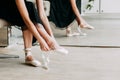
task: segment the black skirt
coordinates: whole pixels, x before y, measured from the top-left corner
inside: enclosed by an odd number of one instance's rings
[[[50,16],[48,17],[50,21],[54,22],[56,26],[56,27],[61,28],[65,28],[71,23],[75,20],[76,17],[73,11],[69,0],[49,0],[51,4],[50,9]],[[76,0],[76,3],[80,13],[81,10],[81,0]]]
[[[18,10],[16,5],[15,0],[4,0],[0,2],[0,18],[4,19],[9,22],[13,25],[21,26],[21,27],[25,26],[25,24]],[[31,2],[29,2],[25,1],[25,4],[26,6],[31,20],[36,23],[42,23],[40,19],[39,18],[37,10],[36,11],[35,5]]]

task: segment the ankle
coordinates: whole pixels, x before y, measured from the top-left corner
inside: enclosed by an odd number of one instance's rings
[[[71,28],[67,28],[66,31],[66,33],[69,33],[67,34],[71,33]]]
[[[26,59],[24,60],[30,61],[34,60],[33,59],[31,51],[31,48],[26,48],[25,51],[25,57]]]
[[[85,24],[82,23],[80,24],[79,25],[80,28],[84,28]]]

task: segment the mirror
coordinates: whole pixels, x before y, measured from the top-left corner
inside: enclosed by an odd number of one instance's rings
[[[78,36],[66,37],[65,34],[65,30],[54,30],[55,34],[56,34],[56,38],[61,45],[68,46],[74,46],[89,47],[89,46],[92,47],[120,47],[120,40],[119,36],[120,32],[120,15],[118,14],[119,15],[115,14],[117,15],[113,14],[90,14],[92,15],[87,15],[82,17],[91,25],[95,27],[95,29],[93,30],[81,29],[81,31],[86,33],[88,35],[84,36]],[[72,30],[76,30],[76,29],[78,26],[75,21],[74,24],[72,26]]]

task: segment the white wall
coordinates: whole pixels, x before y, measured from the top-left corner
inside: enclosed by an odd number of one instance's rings
[[[120,13],[120,0],[95,0],[94,5],[94,7],[90,10],[86,10],[85,8],[88,2],[88,0],[82,0],[82,5],[81,3],[82,7],[82,14],[91,13]]]
[[[81,12],[82,14],[89,13],[99,13],[99,0],[95,0],[93,4],[95,7],[94,7],[90,10],[86,10],[86,7],[88,3],[88,0],[82,0],[81,3],[81,7],[82,7],[81,11],[83,12]]]
[[[120,13],[120,0],[101,0],[101,12],[104,13]]]

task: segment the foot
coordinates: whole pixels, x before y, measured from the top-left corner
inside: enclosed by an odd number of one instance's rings
[[[67,55],[69,53],[68,50],[62,47],[58,47],[60,48],[56,48],[54,51],[58,53]]]
[[[40,65],[42,64],[38,61],[34,59],[30,61],[28,60],[25,61],[26,64],[29,65],[36,67],[42,66]]]
[[[73,34],[69,33],[67,33],[66,36],[69,37],[73,36]]]
[[[35,67],[37,67],[41,65],[41,63],[37,60],[33,59],[33,58],[30,52],[26,54],[26,56],[25,63],[29,65],[31,65]]]
[[[73,36],[72,32],[70,27],[69,26],[66,30],[66,36],[69,37]]]
[[[77,28],[80,35],[82,36],[86,36],[87,34],[81,31],[80,27],[78,25],[78,28]]]
[[[73,36],[79,36],[81,34],[78,32],[73,32]]]
[[[79,24],[80,28],[90,29],[94,29],[94,27],[88,24],[84,24],[86,25],[81,24],[80,26]]]
[[[49,61],[50,62],[49,58],[49,54],[45,53],[40,54],[42,55],[42,58],[43,62],[42,66],[44,69],[48,69],[49,68],[48,65]]]

